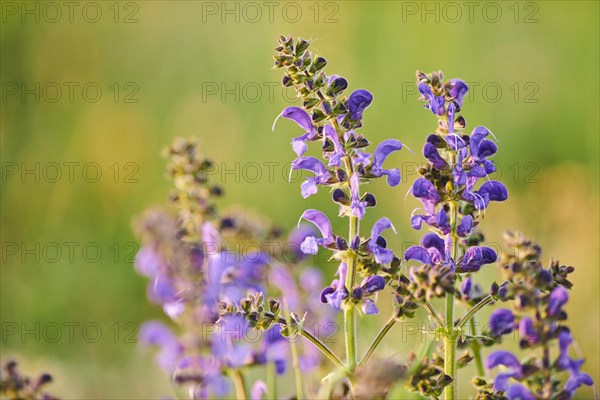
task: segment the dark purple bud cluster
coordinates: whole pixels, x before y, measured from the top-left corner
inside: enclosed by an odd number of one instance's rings
[[[19,371],[17,363],[11,360],[7,362],[2,366],[2,370],[0,374],[0,394],[2,399],[17,400],[58,400],[58,398],[50,394],[45,391],[47,385],[53,381],[51,374],[44,373],[34,378],[30,378],[22,375]]]

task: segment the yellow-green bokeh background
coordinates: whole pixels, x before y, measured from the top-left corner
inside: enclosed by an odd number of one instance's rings
[[[171,393],[167,378],[152,364],[152,356],[133,343],[123,343],[124,324],[160,317],[160,309],[146,304],[144,280],[136,275],[123,253],[114,261],[113,243],[122,248],[135,240],[130,227],[131,219],[149,205],[164,203],[169,187],[158,152],[177,135],[200,137],[204,153],[230,167],[236,163],[291,162],[290,136],[300,134],[290,122],[280,120],[276,134],[270,132],[273,119],[287,103],[278,88],[270,100],[265,85],[279,81],[282,72],[271,70],[273,48],[278,33],[288,33],[313,39],[313,49],[330,60],[326,71],[347,77],[351,89],[367,88],[376,96],[367,114],[363,131],[375,142],[392,137],[404,141],[417,155],[404,151],[390,159],[388,164],[421,161],[419,151],[426,135],[436,127],[433,116],[422,109],[414,94],[405,96],[403,88],[414,79],[415,70],[443,69],[447,76],[477,83],[463,111],[470,126],[487,125],[500,140],[497,161],[511,195],[507,202],[490,206],[482,226],[489,241],[498,242],[504,229],[520,229],[544,246],[545,259],[558,258],[565,264],[576,266],[572,296],[567,308],[577,342],[588,360],[584,370],[599,378],[599,267],[598,263],[599,3],[595,1],[496,2],[503,15],[497,23],[488,22],[481,13],[487,2],[478,2],[471,22],[464,2],[458,2],[463,14],[454,24],[444,19],[445,2],[354,1],[316,4],[320,13],[315,24],[315,2],[298,2],[302,15],[298,23],[287,22],[281,12],[286,3],[278,3],[270,22],[265,6],[258,2],[263,14],[258,22],[247,21],[255,14],[236,16],[204,15],[202,1],[139,1],[136,23],[114,23],[113,2],[98,2],[104,14],[98,23],[88,23],[76,12],[72,23],[65,17],[55,23],[3,14],[1,33],[1,79],[4,83],[97,82],[104,90],[101,100],[90,104],[77,95],[72,103],[64,97],[56,103],[9,96],[1,101],[2,166],[94,161],[102,167],[103,177],[96,183],[85,182],[77,169],[73,184],[65,176],[55,183],[2,173],[2,244],[98,243],[104,252],[99,262],[87,262],[77,250],[73,263],[64,255],[55,263],[29,256],[3,254],[1,273],[1,323],[27,324],[98,323],[104,332],[97,344],[84,341],[79,332],[72,343],[64,336],[56,343],[11,335],[2,340],[2,359],[17,357],[30,372],[51,370],[57,379],[52,391],[65,398],[154,398]],[[320,207],[334,213],[325,190],[305,201],[300,198],[298,184],[285,183],[279,168],[272,184],[265,175],[255,183],[234,182],[234,176],[227,176],[225,205],[243,203],[289,228],[306,207]],[[403,242],[418,241],[419,233],[408,229],[408,219],[417,202],[404,196],[415,176],[410,176],[396,189],[376,184],[379,206],[368,214],[365,226],[381,215],[389,216],[399,231],[389,244],[399,250]],[[257,102],[253,91],[237,100],[232,96],[203,96],[203,84],[224,83],[231,88],[237,83],[263,86],[263,94]],[[139,86],[138,103],[113,102],[110,84],[132,82]],[[138,165],[137,183],[114,182],[113,163]],[[381,347],[389,354],[398,353],[398,360],[415,345],[401,341],[399,330]],[[407,4],[441,10],[439,23],[434,15],[406,15]],[[362,348],[378,329],[375,317],[363,325]],[[503,94],[495,101],[494,91],[482,92],[485,84],[501,88]],[[500,279],[495,267],[488,266],[484,280]],[[134,8],[120,2],[121,19]],[[581,389],[580,398],[591,398],[592,390]],[[119,324],[119,340],[114,344],[114,323]],[[525,101],[532,87],[539,89],[529,100]],[[334,10],[336,22],[324,20]],[[536,10],[533,20],[525,23],[526,16]],[[325,273],[331,277],[334,268],[328,265]],[[515,81],[520,91],[515,99]],[[515,23],[515,6],[520,12]]]

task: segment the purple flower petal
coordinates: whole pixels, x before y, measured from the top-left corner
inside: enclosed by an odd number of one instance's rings
[[[514,325],[515,318],[513,314],[510,310],[506,309],[497,309],[491,314],[489,323],[491,332],[494,337],[498,337],[512,332]]]
[[[549,296],[549,300],[548,304],[547,311],[550,316],[555,316],[561,312],[562,308],[569,300],[569,296],[568,292],[565,288],[561,286],[557,286],[557,287],[553,289]]]
[[[533,323],[532,319],[528,317],[522,317],[519,323],[519,335],[521,340],[525,340],[530,344],[535,344],[539,342],[539,336],[537,332]]]
[[[521,371],[522,367],[519,361],[513,354],[508,351],[504,350],[499,350],[490,354],[485,361],[485,365],[487,369],[491,369],[499,365],[503,365],[516,371]]]
[[[372,103],[373,97],[371,93],[364,89],[360,89],[355,91],[349,96],[348,101],[348,105],[350,117],[353,120],[362,120],[364,110]]]
[[[431,262],[435,263],[444,261],[446,257],[445,252],[445,245],[444,240],[434,233],[429,233],[422,238],[421,244],[423,248],[427,249],[431,257]]]
[[[509,400],[536,400],[536,397],[531,394],[526,387],[520,384],[516,383],[507,388],[506,395]]]
[[[453,97],[460,107],[462,107],[463,99],[465,95],[469,90],[469,86],[463,81],[459,79],[451,79],[452,87],[450,90],[450,95]]]
[[[374,275],[366,278],[361,282],[361,287],[365,295],[370,295],[376,292],[383,290],[385,287],[385,280],[382,276]]]
[[[370,299],[365,299],[365,300],[362,305],[362,311],[366,314],[371,315],[378,314],[379,311],[375,303]]]
[[[415,260],[425,264],[431,265],[432,263],[431,257],[428,251],[424,248],[420,246],[412,246],[407,249],[404,255],[405,260],[407,261],[411,260]]]
[[[438,149],[432,144],[428,142],[424,146],[423,151],[423,155],[432,163],[435,168],[439,170],[443,170],[448,168],[448,163],[443,159],[439,153]]]
[[[457,234],[461,237],[467,237],[470,233],[473,227],[473,218],[469,215],[465,215],[462,219],[460,223],[457,228]]]
[[[281,116],[287,119],[289,119],[295,122],[308,133],[317,133],[312,123],[312,119],[306,111],[299,107],[292,106],[286,108],[282,111]]]
[[[460,272],[474,272],[479,270],[482,265],[493,263],[497,260],[497,256],[494,250],[488,247],[470,247],[465,253],[460,263]]]
[[[299,219],[304,219],[313,224],[318,228],[321,233],[322,238],[326,240],[326,244],[331,244],[334,240],[331,223],[326,215],[322,212],[318,210],[312,209],[307,209],[302,215]]]

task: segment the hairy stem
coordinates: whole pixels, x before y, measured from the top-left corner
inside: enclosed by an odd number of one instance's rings
[[[370,346],[360,363],[361,365],[366,363],[374,352],[383,339],[396,322],[396,318],[394,314],[380,331]]]
[[[486,297],[485,297],[478,303],[469,310],[465,315],[457,324],[457,328],[462,328],[471,318],[475,316],[475,314],[488,304],[492,302],[493,300],[492,296],[488,294]]]
[[[424,305],[430,316],[434,319],[436,323],[438,328],[440,328],[444,327],[444,324],[436,309],[428,301],[424,301]]]
[[[478,339],[474,338],[472,341],[471,346],[473,353],[476,365],[478,375],[482,377],[485,376],[485,372],[482,359],[481,352],[481,345]],[[470,321],[471,329],[471,336],[477,336],[477,326],[475,316],[473,316]]]
[[[444,349],[445,347],[444,369],[444,373],[452,378],[452,382],[444,389],[446,400],[455,400],[457,395],[456,374],[456,341],[457,335],[454,328],[454,293],[446,293],[446,299],[445,322]],[[453,260],[457,260],[457,244],[458,238],[456,233],[457,221],[457,205],[454,200],[449,203],[450,208],[451,242],[451,256]]]
[[[358,361],[357,357],[356,328],[356,308],[354,304],[346,302],[344,309],[344,327],[346,350],[347,365],[350,372],[354,370]],[[357,258],[354,250],[348,250],[347,255],[347,273],[345,285],[350,292],[356,283],[357,267]],[[353,215],[349,217],[349,228],[348,241],[350,244],[359,232],[359,219]],[[349,180],[351,179],[354,173],[351,157],[347,156],[344,159],[344,164]],[[335,130],[339,133],[339,126],[333,118]]]

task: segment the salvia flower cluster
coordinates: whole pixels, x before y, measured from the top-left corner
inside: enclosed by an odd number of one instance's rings
[[[363,223],[366,213],[377,205],[377,198],[365,187],[380,178],[391,187],[389,196],[403,197],[391,191],[401,184],[400,170],[391,155],[406,146],[395,137],[376,143],[362,129],[375,96],[365,89],[349,90],[350,84],[343,76],[326,73],[327,59],[310,51],[307,39],[280,36],[275,51],[275,68],[283,71],[282,85],[296,92],[299,104],[285,108],[275,120],[278,136],[290,134],[293,169],[306,175],[298,190],[309,206],[297,216],[302,225],[288,231],[242,208],[221,212],[216,206],[224,189],[209,182],[211,161],[200,155],[197,141],[177,139],[166,152],[170,160],[167,170],[175,185],[167,209],[151,209],[136,224],[143,245],[135,269],[148,278],[148,298],[163,308],[166,322],[149,321],[140,332],[143,343],[158,346],[157,362],[192,398],[229,397],[260,399],[289,398],[384,399],[410,390],[426,397],[452,399],[474,396],[458,392],[457,370],[473,363],[476,373],[469,378],[478,399],[562,400],[572,398],[580,387],[593,381],[583,370],[583,359],[574,355],[574,339],[565,321],[572,269],[556,262],[543,268],[540,247],[519,234],[506,234],[509,251],[500,255],[486,243],[480,225],[486,213],[493,211],[492,203],[507,201],[509,193],[503,183],[490,177],[496,170],[493,158],[498,150],[497,139],[484,125],[468,129],[462,111],[469,86],[460,79],[444,80],[442,72],[417,73],[417,88],[426,111],[436,119],[434,132],[424,137],[422,169],[408,190],[420,204],[406,224],[424,232],[419,244],[399,253],[387,243],[395,229],[392,215],[379,217],[371,226]],[[399,320],[427,316],[435,326],[421,350],[403,354],[407,346],[400,346],[393,357],[378,354],[378,346]],[[365,339],[358,322],[364,318],[372,325],[383,308],[393,311],[363,355],[359,355],[358,339]],[[294,245],[294,251],[259,251],[239,255],[237,244],[247,241],[262,242],[270,239]],[[336,262],[337,270],[325,280],[308,256],[323,252]],[[332,325],[338,311],[344,316],[339,330],[344,354],[327,340],[338,329],[310,329]],[[501,270],[504,281],[485,287],[476,279],[479,270]],[[486,306],[498,303],[506,305],[493,311],[487,328],[478,333],[477,314]],[[531,355],[526,359],[503,349],[507,337],[517,332],[521,349]],[[314,195],[321,196],[329,194],[335,211],[310,207]],[[295,388],[287,388],[276,379],[285,374],[293,375]],[[248,340],[247,332],[260,333],[260,340]],[[348,225],[341,233],[336,216]]]

